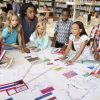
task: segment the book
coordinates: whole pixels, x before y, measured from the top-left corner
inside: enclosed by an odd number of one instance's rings
[[[37,64],[42,61],[41,60],[40,58],[36,56],[36,57],[27,56],[24,58],[32,64]]]
[[[0,68],[9,69],[7,68],[11,67],[13,60],[14,62],[14,57],[13,57],[9,55],[10,56],[6,55],[8,56],[4,56],[2,59],[0,66]]]
[[[6,52],[6,50],[0,49],[0,63],[1,61],[4,56]]]
[[[0,85],[0,92],[5,92],[9,95],[7,96],[10,96],[17,93],[24,91],[28,89],[28,87],[24,81],[23,80],[20,80],[13,82]],[[12,99],[6,99],[9,100],[14,100]]]

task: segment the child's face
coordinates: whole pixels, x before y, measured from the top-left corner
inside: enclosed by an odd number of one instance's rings
[[[34,18],[35,14],[35,9],[32,7],[28,7],[26,11],[26,15],[29,20],[32,20]]]
[[[38,34],[43,34],[44,30],[44,27],[42,26],[40,26],[37,28]]]
[[[96,30],[96,36],[99,37],[100,37],[100,29]]]
[[[12,27],[16,27],[18,24],[18,17],[16,16],[12,16],[11,21],[11,23]]]
[[[44,16],[40,16],[40,20],[44,20],[45,17]]]
[[[74,36],[79,35],[80,35],[80,32],[81,30],[77,24],[73,24],[71,30],[71,31]]]
[[[62,11],[62,20],[65,21],[69,18],[69,16],[68,12],[64,11],[63,13]]]

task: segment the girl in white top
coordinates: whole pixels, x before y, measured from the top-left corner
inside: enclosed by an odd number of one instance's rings
[[[30,38],[31,41],[33,41],[33,44],[35,48],[38,48],[34,50],[39,51],[47,48],[51,46],[51,41],[49,37],[45,31],[45,27],[44,23],[40,22],[39,22],[36,27],[36,31],[32,33],[32,34]]]
[[[72,64],[74,61],[79,60],[83,60],[81,61],[88,59],[86,60],[90,60],[91,57],[90,48],[88,45],[89,45],[89,37],[88,37],[84,28],[84,26],[82,22],[78,21],[73,23],[71,31],[72,33],[69,38],[69,42],[64,54],[62,59],[66,59],[66,56],[68,56],[68,60],[65,62],[69,65]],[[74,52],[70,52],[70,50],[71,50],[74,45],[74,49],[75,51]]]

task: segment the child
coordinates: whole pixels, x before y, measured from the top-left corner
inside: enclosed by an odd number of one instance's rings
[[[60,20],[56,23],[55,32],[53,40],[53,42],[52,46],[54,46],[58,48],[61,48],[65,46],[66,48],[66,45],[68,42],[71,28],[72,22],[73,21],[69,20],[70,12],[68,9],[63,9],[62,12],[62,18],[61,16],[62,20]]]
[[[39,49],[36,51],[45,49],[49,47],[50,47],[51,43],[50,39],[46,33],[45,31],[45,27],[43,23],[39,22],[41,23],[38,23],[36,27],[36,31],[31,35],[30,40],[33,41],[35,47]]]
[[[44,24],[46,28],[46,25],[47,21],[45,16],[44,13],[40,13],[38,21],[39,22],[45,23]]]
[[[0,32],[1,32],[4,26],[3,19],[2,15],[1,17],[0,15]]]
[[[94,57],[96,60],[100,60],[100,24],[96,25],[95,25],[92,30],[91,32],[91,36],[93,40],[93,49]]]
[[[17,48],[23,50],[24,52],[28,52],[30,51],[26,48],[25,47],[24,38],[23,37],[22,28],[20,24],[19,23],[19,19],[17,15],[12,11],[9,11],[7,15],[7,23],[5,28],[3,29],[2,34],[0,37],[0,42],[3,43],[1,44],[5,46],[3,47],[7,49],[12,48]],[[17,43],[17,38],[18,40],[19,46]]]
[[[46,15],[48,10],[48,8],[47,4],[44,4],[43,8],[45,12],[44,14]]]
[[[71,31],[72,33],[69,38],[69,41],[67,49],[66,49],[62,59],[66,59],[66,56],[68,56],[70,50],[71,50],[73,44],[75,51],[74,50],[73,54],[69,55],[69,59],[65,62],[69,65],[72,64],[74,61],[79,60],[87,60],[85,59],[90,60],[91,56],[90,51],[90,47],[88,46],[89,42],[89,38],[86,33],[82,22],[78,21],[77,21],[73,23]]]

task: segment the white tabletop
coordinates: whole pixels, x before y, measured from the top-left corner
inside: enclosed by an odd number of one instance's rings
[[[100,79],[96,78],[93,76],[84,77],[83,74],[89,71],[90,70],[86,67],[94,65],[93,63],[91,64],[89,63],[85,64],[87,63],[80,64],[82,63],[75,63],[72,65],[68,66],[62,62],[60,61],[54,61],[54,59],[59,57],[62,55],[52,54],[51,53],[52,48],[50,48],[43,51],[36,53],[32,51],[31,52],[30,54],[23,54],[19,51],[18,50],[14,50],[8,51],[7,55],[8,54],[14,56],[14,61],[11,67],[10,68],[5,70],[6,69],[1,68],[0,71],[0,85],[19,80],[23,79],[26,84],[28,85],[29,89],[24,91],[10,96],[11,97],[15,100],[47,100],[51,97],[56,97],[56,99],[54,100],[100,100]],[[54,64],[52,65],[47,65],[47,62],[41,62],[38,64],[32,64],[32,68],[31,65],[31,63],[27,61],[24,57],[26,57],[27,56],[33,56],[31,57],[37,56],[41,58],[43,60],[45,57],[50,59],[50,63],[51,62]],[[55,89],[52,91],[52,95],[49,96],[42,99],[35,99],[43,95],[40,91],[41,90],[46,88],[48,87],[52,87]],[[67,72],[69,71],[73,71],[79,74],[71,78],[66,78],[63,74]],[[0,92],[0,100],[3,100],[9,98],[9,96],[4,92]],[[31,66],[31,69],[24,79],[22,78]],[[61,70],[54,70],[58,68],[58,69],[61,68]]]

